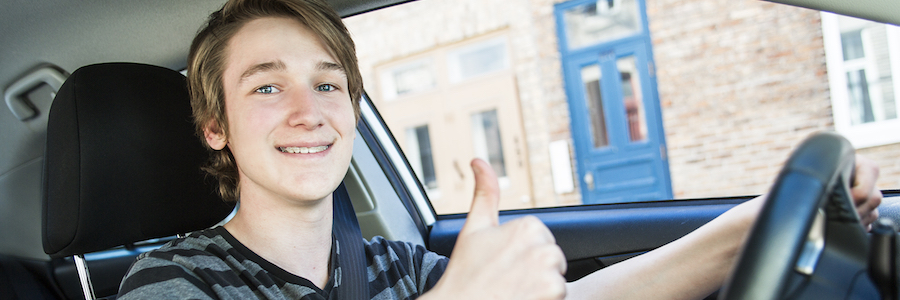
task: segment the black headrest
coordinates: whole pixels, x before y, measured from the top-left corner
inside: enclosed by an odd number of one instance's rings
[[[185,77],[173,70],[154,66],[126,63],[110,63],[83,67],[73,72],[60,89],[52,105],[49,115],[43,178],[43,248],[52,258],[88,253],[134,242],[207,228],[224,219],[233,208],[234,204],[224,202],[215,192],[215,179],[205,177],[200,167],[208,158],[208,153],[194,132]]]

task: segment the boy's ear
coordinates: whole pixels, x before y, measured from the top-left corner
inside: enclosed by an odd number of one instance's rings
[[[210,121],[208,125],[203,129],[205,139],[207,143],[212,149],[217,150],[222,150],[226,146],[227,142],[227,138],[222,130],[215,121]]]

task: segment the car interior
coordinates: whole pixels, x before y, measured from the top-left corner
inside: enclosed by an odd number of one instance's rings
[[[183,71],[190,41],[207,16],[222,5],[223,0],[180,1],[163,4],[151,1],[108,2],[95,0],[72,2],[40,0],[0,2],[0,58],[0,82],[8,109],[0,113],[0,245],[0,299],[114,299],[125,272],[138,254],[152,250],[182,234],[223,223],[239,205],[223,202],[214,192],[215,183],[199,169],[208,154],[194,132]],[[845,188],[852,177],[852,148],[839,136],[824,133],[806,141],[789,161],[773,188],[772,212],[761,217],[752,234],[736,272],[723,291],[708,298],[867,299],[897,297],[900,286],[896,228],[866,234],[858,224]],[[535,215],[549,227],[568,260],[567,280],[573,280],[673,241],[756,195],[717,198],[526,209],[501,211],[501,222],[525,215]],[[428,201],[428,195],[372,101],[364,95],[351,165],[344,181],[364,238],[378,236],[421,244],[442,255],[450,256],[466,214],[438,215]],[[774,2],[849,15],[885,23],[900,24],[900,4],[890,0],[842,1],[791,0]],[[328,0],[343,18],[405,3],[409,0]],[[885,190],[880,216],[900,225],[900,192]],[[818,262],[802,272],[797,258],[811,255]],[[804,245],[817,243],[810,232],[825,232],[818,248]],[[815,168],[812,183],[798,178]]]

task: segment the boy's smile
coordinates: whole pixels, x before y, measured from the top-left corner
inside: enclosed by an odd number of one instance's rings
[[[279,150],[285,153],[291,153],[295,154],[299,153],[306,154],[312,154],[321,152],[327,150],[329,146],[327,144],[326,146],[308,147],[279,147]]]
[[[207,130],[207,140],[213,148],[220,149],[227,145],[232,152],[238,167],[241,201],[251,198],[282,199],[299,204],[325,199],[342,180],[349,166],[355,134],[355,119],[344,70],[316,36],[307,27],[292,19],[268,17],[247,22],[229,41],[223,80],[228,133],[223,135]]]

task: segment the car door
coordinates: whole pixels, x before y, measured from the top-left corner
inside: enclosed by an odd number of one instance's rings
[[[500,212],[500,223],[527,215],[536,216],[549,228],[566,257],[568,268],[565,278],[570,282],[601,269],[655,249],[684,236],[737,205],[755,197],[752,196],[669,200],[629,203],[583,205],[577,206],[507,210]],[[373,159],[380,167],[378,175],[382,175],[393,191],[389,197],[403,204],[411,222],[406,222],[406,217],[391,219],[392,223],[404,223],[396,227],[402,227],[414,224],[416,228],[415,233],[399,234],[392,238],[424,243],[429,250],[452,258],[452,251],[460,231],[465,223],[466,213],[438,215],[428,200],[425,187],[415,178],[414,169],[402,155],[402,150],[390,134],[390,130],[369,101],[365,98],[362,103],[363,117],[360,123],[359,132]],[[880,208],[881,216],[900,224],[900,190],[883,191],[885,197]],[[369,216],[370,212],[363,212],[359,217],[364,218]],[[714,293],[706,299],[715,299],[718,295]]]

